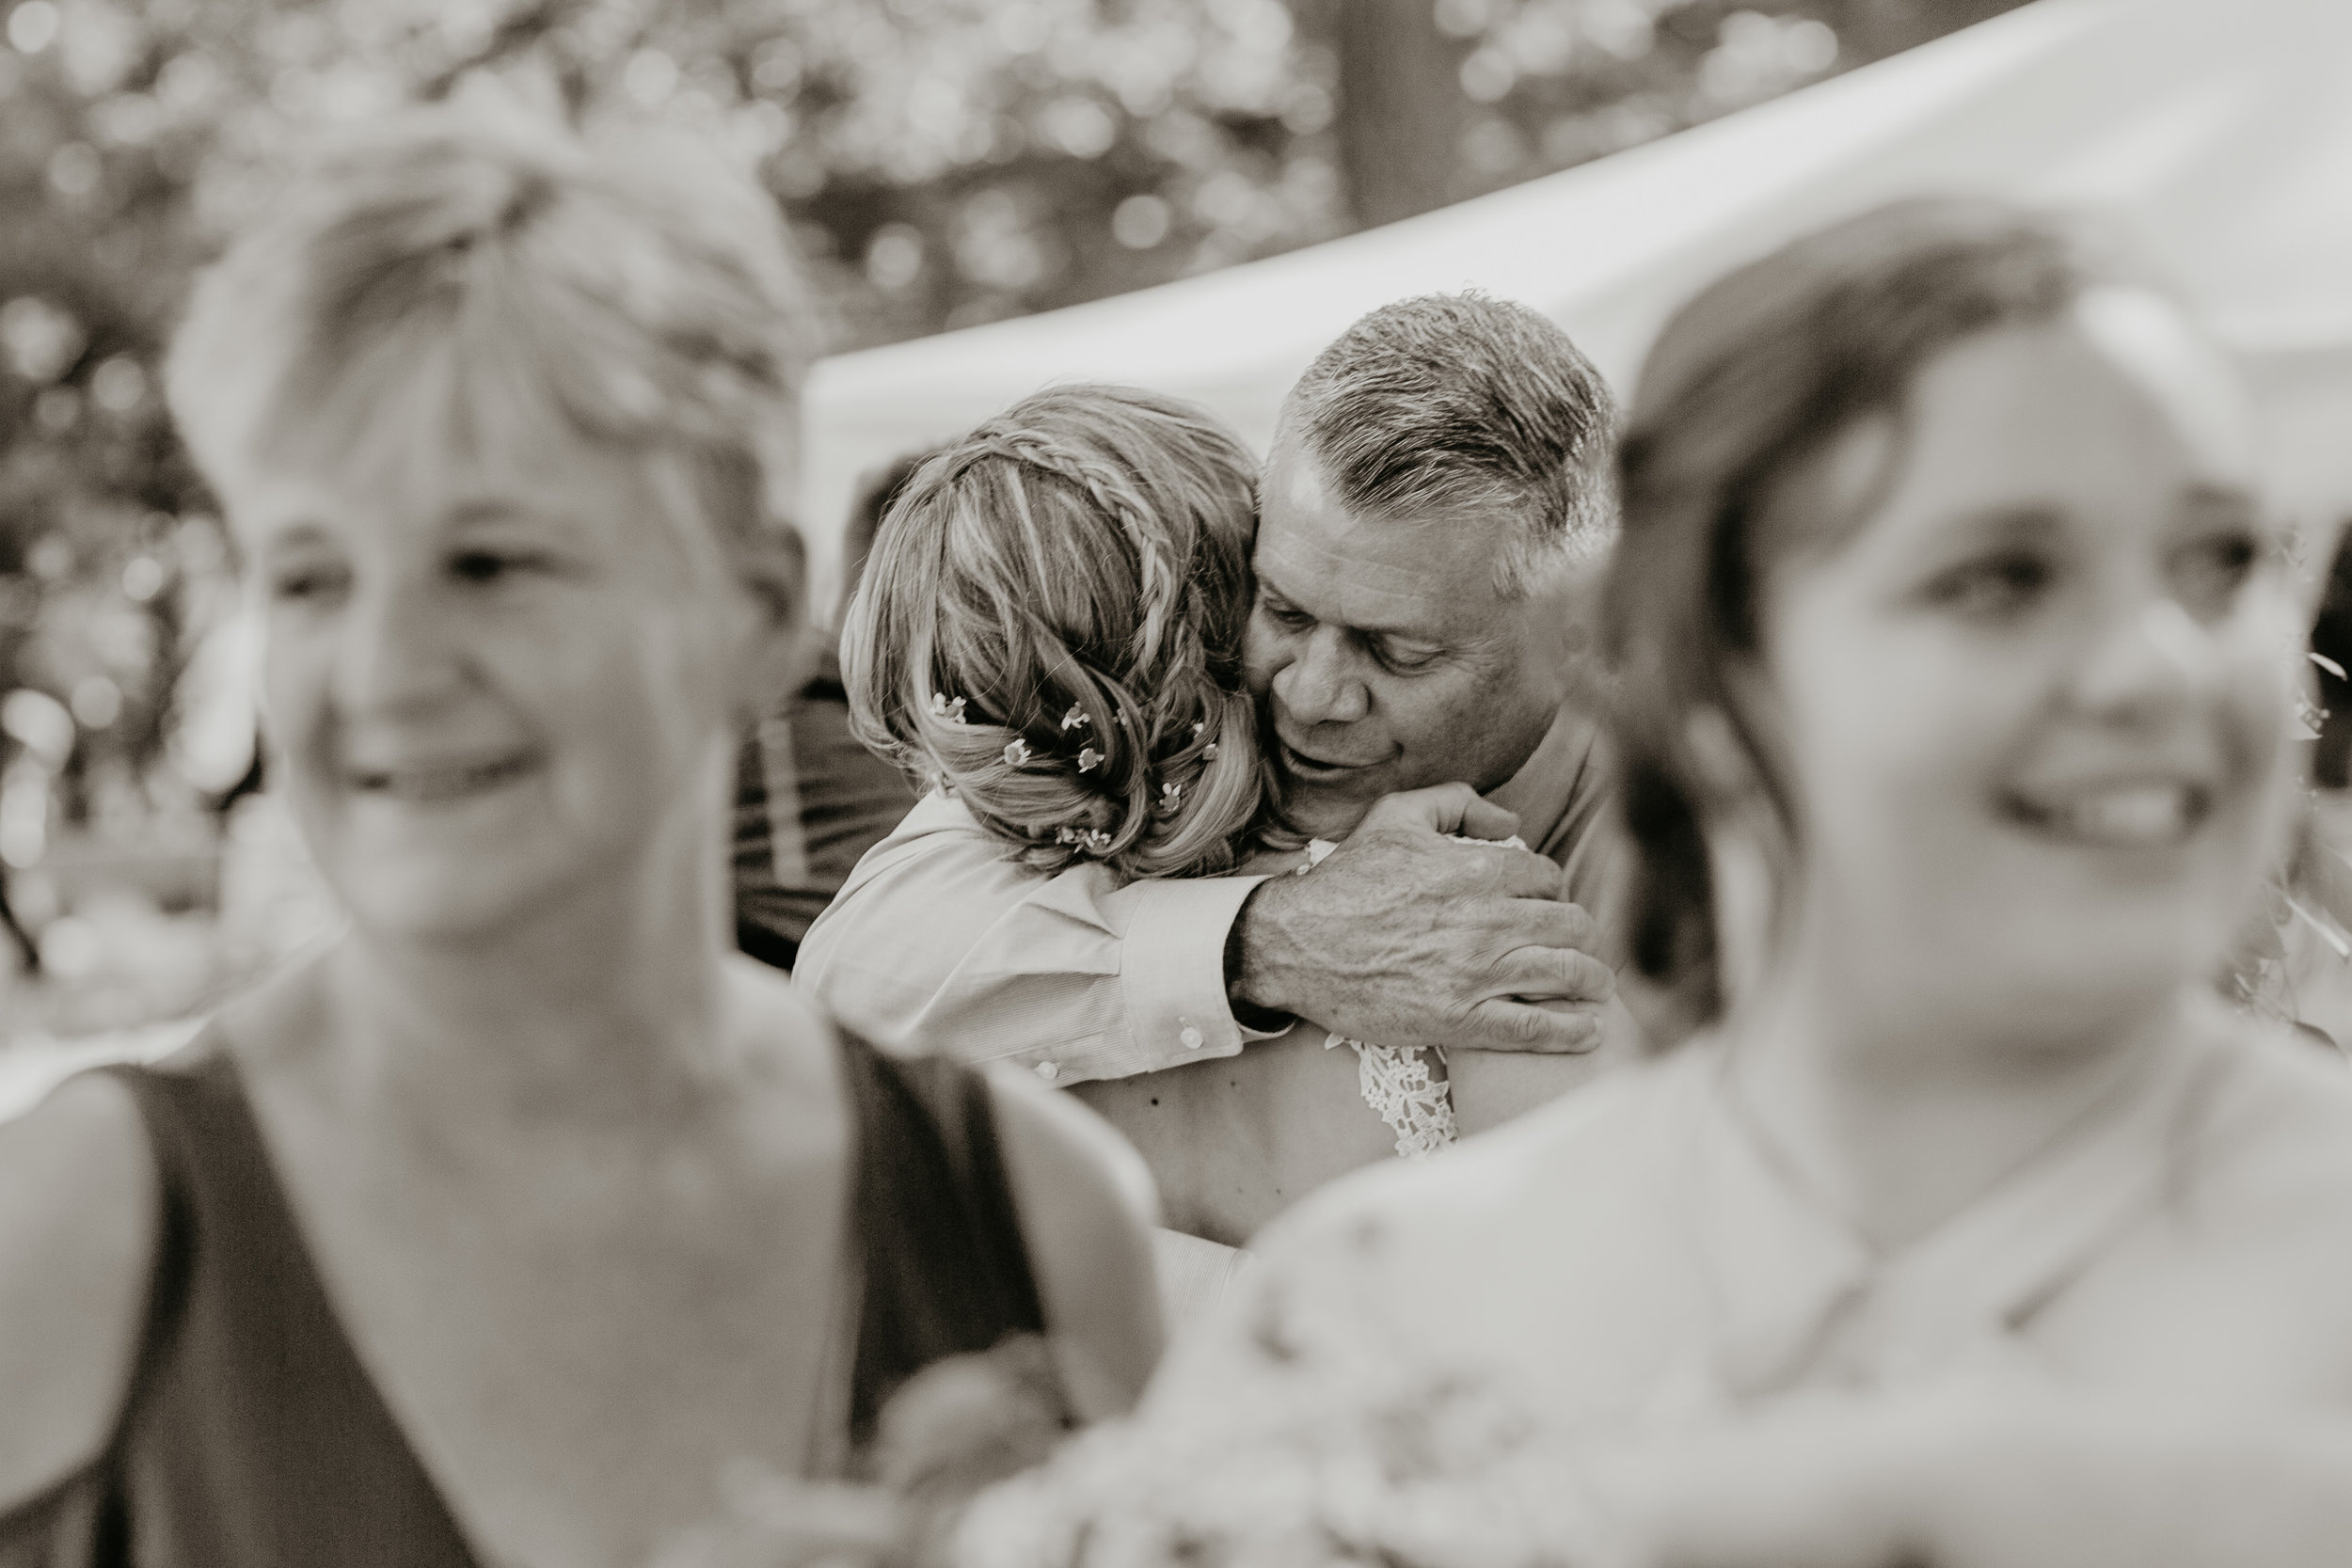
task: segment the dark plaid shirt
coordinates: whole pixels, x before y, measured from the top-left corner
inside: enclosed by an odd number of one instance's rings
[[[739,942],[747,953],[789,970],[800,942],[866,851],[891,832],[915,800],[914,792],[896,768],[868,752],[852,736],[836,657],[828,651],[815,673],[779,714],[763,722],[739,757],[733,862]]]

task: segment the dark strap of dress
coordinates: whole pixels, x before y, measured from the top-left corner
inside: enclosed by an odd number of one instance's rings
[[[941,1058],[896,1059],[855,1041],[844,1055],[864,1143],[857,1207],[865,1276],[850,1406],[850,1433],[853,1451],[869,1442],[882,1403],[917,1370],[949,1355],[989,1349],[1011,1334],[1043,1332],[1044,1318],[997,1136],[993,1102],[982,1077]]]
[[[353,1352],[308,1255],[226,1048],[210,1034],[167,1067],[106,1069],[135,1095],[160,1170],[160,1230],[149,1307],[129,1392],[111,1445],[89,1468],[0,1517],[0,1568],[476,1568],[457,1525]],[[930,1361],[1042,1327],[1042,1315],[1001,1157],[985,1083],[948,1063],[894,1061],[848,1037],[841,1053],[859,1135],[856,1207],[863,1283],[850,1399],[852,1450],[865,1445],[887,1395]]]
[[[430,1481],[389,1417],[336,1320],[277,1182],[229,1052],[208,1036],[185,1060],[163,1069],[107,1069],[136,1100],[157,1165],[162,1202],[157,1270],[133,1385],[111,1448],[93,1469],[57,1496],[48,1555],[0,1526],[0,1566],[20,1568],[7,1553],[26,1544],[43,1568],[290,1568],[301,1562],[410,1568],[473,1568],[473,1560]]]

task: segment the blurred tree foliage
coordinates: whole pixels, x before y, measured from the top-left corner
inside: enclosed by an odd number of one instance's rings
[[[167,747],[168,696],[197,622],[215,615],[225,550],[199,481],[172,440],[157,392],[158,357],[190,274],[267,189],[275,161],[314,127],[498,77],[585,115],[623,110],[700,126],[755,163],[782,203],[834,309],[835,343],[852,347],[1051,308],[1269,254],[1581,162],[1697,122],[2010,8],[2010,0],[0,0],[0,659],[8,686],[47,694],[0,706],[11,751],[56,745],[60,711],[72,717],[62,800],[72,817],[141,792]]]

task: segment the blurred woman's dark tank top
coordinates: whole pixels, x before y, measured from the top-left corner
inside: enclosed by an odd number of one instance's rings
[[[277,1181],[230,1052],[212,1033],[163,1067],[108,1069],[136,1099],[161,1175],[160,1237],[148,1312],[126,1404],[108,1448],[87,1470],[0,1517],[0,1568],[478,1568],[443,1499],[403,1436],[340,1326]],[[841,1053],[857,1128],[853,1240],[861,1275],[848,1394],[850,1451],[864,1448],[887,1396],[926,1364],[1044,1327],[1041,1306],[999,1150],[990,1094],[977,1075],[946,1061],[892,1059],[848,1037]]]

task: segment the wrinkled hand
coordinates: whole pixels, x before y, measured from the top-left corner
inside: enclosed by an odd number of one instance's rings
[[[1582,1053],[1601,1043],[1598,1006],[1613,994],[1614,974],[1586,951],[1596,937],[1592,917],[1563,898],[1563,871],[1543,856],[1498,844],[1453,843],[1450,834],[1499,840],[1517,832],[1517,819],[1459,784],[1392,796],[1375,806],[1356,831],[1308,877],[1276,876],[1252,892],[1237,923],[1232,993],[1239,1004],[1308,1019],[1341,1036],[1397,1046],[1438,1045],[1508,1052]]]

